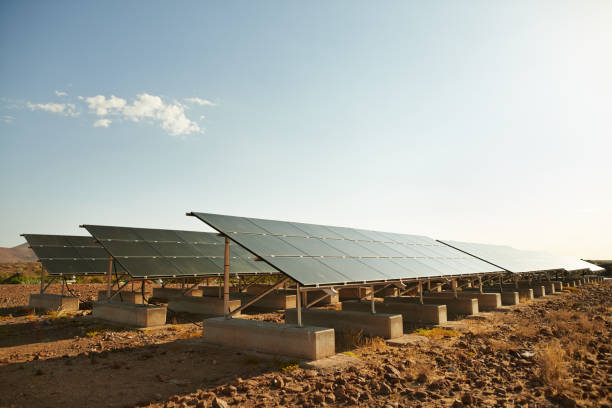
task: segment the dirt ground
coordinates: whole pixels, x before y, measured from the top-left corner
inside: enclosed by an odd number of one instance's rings
[[[453,323],[447,328],[420,329],[410,337],[416,342],[394,347],[379,339],[362,339],[357,333],[338,339],[349,363],[323,368],[305,366],[299,362],[204,344],[200,339],[202,322],[195,316],[170,315],[170,324],[161,329],[140,330],[106,325],[92,319],[87,309],[72,315],[53,314],[42,316],[31,315],[24,307],[29,294],[38,292],[38,285],[0,285],[0,407],[140,407],[309,406],[457,407],[466,406],[530,407],[575,406],[612,407],[612,348],[609,343],[612,326],[612,285],[593,284],[579,289]],[[70,285],[83,299],[92,298],[104,285]],[[281,312],[246,317],[282,322]]]

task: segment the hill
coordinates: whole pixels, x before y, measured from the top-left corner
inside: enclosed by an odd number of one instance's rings
[[[38,259],[32,250],[29,248],[27,242],[12,248],[4,248],[0,247],[0,263],[32,262]]]

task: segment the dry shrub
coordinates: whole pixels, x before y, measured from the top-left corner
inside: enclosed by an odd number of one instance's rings
[[[203,331],[204,330],[196,330],[194,331],[186,331],[182,333],[178,336],[181,339],[188,339],[202,337]]]
[[[539,328],[533,325],[526,321],[521,323],[517,324],[514,330],[514,334],[519,338],[532,338],[536,336],[539,332]]]
[[[571,292],[575,292],[579,291],[579,288],[570,286],[565,286],[564,285],[563,290],[567,290]]]
[[[410,377],[414,380],[425,383],[431,381],[434,370],[434,365],[422,359],[416,359],[414,363],[408,367],[406,371],[407,377]]]
[[[487,337],[491,335],[496,329],[489,324],[483,324],[482,322],[478,321],[471,320],[467,320],[466,323],[467,327],[467,331],[475,337]]]
[[[446,329],[438,327],[433,328],[429,329],[420,328],[415,331],[415,334],[425,336],[430,338],[437,339],[448,337],[455,337],[459,334],[457,331],[450,329]]]
[[[501,340],[492,339],[491,338],[489,342],[492,350],[504,353],[509,352],[510,350],[514,350],[518,347],[517,346],[514,342]]]
[[[542,344],[536,355],[536,362],[538,366],[538,374],[542,382],[558,392],[565,390],[569,385],[566,357],[566,351],[561,345],[559,341],[555,340],[547,343]]]
[[[340,350],[344,351],[352,349],[358,349],[362,352],[367,351],[379,351],[387,348],[388,346],[382,337],[369,337],[365,335],[362,330],[357,330],[351,329],[349,330],[344,330],[336,333],[336,347]]]

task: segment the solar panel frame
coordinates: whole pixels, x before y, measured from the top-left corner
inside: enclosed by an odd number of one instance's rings
[[[538,273],[558,271],[576,272],[586,270],[590,270],[590,264],[572,257],[556,255],[538,251],[533,251],[523,250],[504,245],[488,244],[448,240],[438,240],[439,242],[456,249],[464,252],[513,273]]]
[[[188,214],[198,218],[279,271],[287,275],[303,286],[332,286],[356,283],[371,283],[437,277],[448,277],[505,272],[500,268],[496,269],[489,264],[424,236],[389,233],[342,227],[258,219],[193,212]],[[309,252],[318,245],[321,250],[317,252]],[[365,261],[369,259],[382,259],[387,261]],[[477,264],[482,266],[482,271],[478,271]],[[438,250],[432,255],[432,248]],[[307,244],[305,240],[314,240]]]
[[[53,276],[98,276],[107,274],[110,255],[93,237],[89,236],[57,235],[53,234],[21,234],[26,240],[29,246],[38,258],[48,275]],[[120,267],[115,270],[121,274],[125,273],[124,269]]]
[[[132,278],[141,279],[199,277],[222,276],[224,260],[224,238],[213,232],[188,231],[129,227],[94,225],[81,225],[104,247],[117,263],[123,267]],[[266,265],[259,265],[251,253],[235,245],[230,245],[230,263],[233,275],[277,274],[276,269]]]

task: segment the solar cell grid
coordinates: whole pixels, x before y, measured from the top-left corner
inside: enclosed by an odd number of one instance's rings
[[[142,278],[204,276],[218,276],[223,274],[224,252],[224,238],[210,232],[186,231],[91,225],[83,225],[94,237],[132,277]],[[278,273],[275,269],[264,263],[256,262],[254,255],[234,244],[230,246],[230,262],[232,274],[245,274]]]
[[[464,261],[472,257],[462,252],[444,245],[428,237],[330,226],[199,213],[191,213],[265,261],[303,285],[321,285],[325,284],[392,280],[439,276],[501,272],[501,269],[479,260]]]
[[[109,254],[102,246],[91,237],[84,236],[51,235],[43,234],[23,234],[29,245],[36,255],[48,274],[53,276],[72,275],[102,275],[107,273],[108,269]],[[125,272],[120,266],[117,270],[118,274]]]

